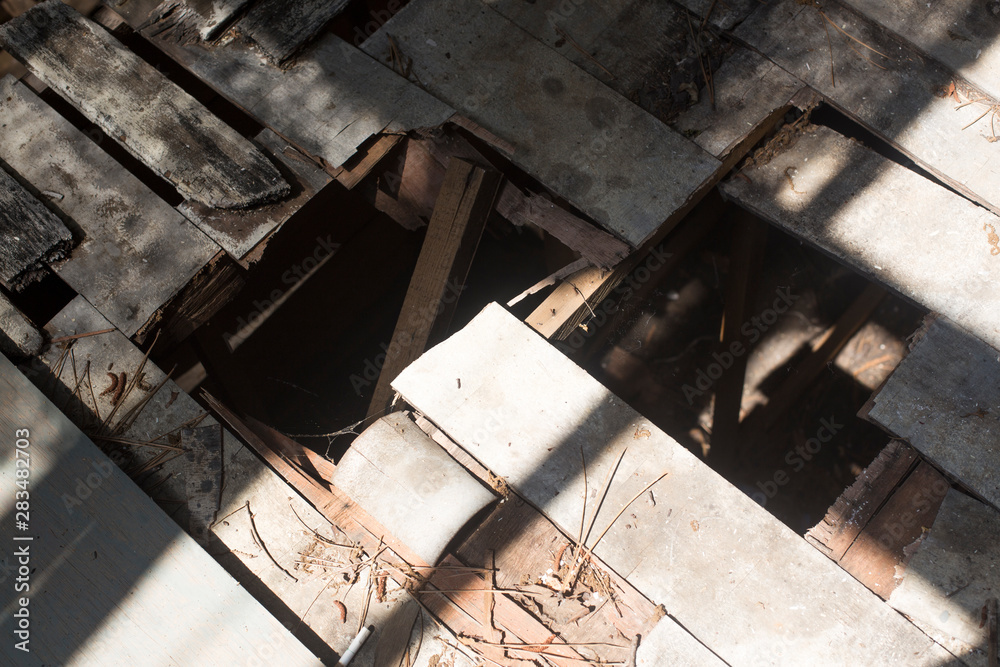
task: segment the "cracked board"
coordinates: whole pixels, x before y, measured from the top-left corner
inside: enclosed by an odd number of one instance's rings
[[[972,104],[956,109],[958,102],[947,94],[949,84],[957,80],[953,71],[933,60],[871,20],[833,1],[823,3],[823,8],[794,0],[778,0],[758,7],[734,32],[734,36],[822,94],[829,103],[885,140],[949,186],[994,211],[1000,213],[1000,162],[995,158],[992,117],[983,116],[983,106]],[[980,95],[970,86],[965,87],[970,95]]]
[[[793,144],[773,156],[768,163],[743,168],[740,174],[719,186],[725,197],[795,236],[806,241],[868,277],[933,310],[941,313],[995,346],[1000,346],[1000,295],[995,288],[995,276],[1000,265],[1000,257],[994,254],[996,229],[1000,229],[1000,217],[826,127],[810,126],[793,139]]]
[[[143,664],[155,655],[170,664],[229,665],[235,656],[258,660],[280,646],[283,664],[313,666],[317,659],[203,550],[166,517],[112,462],[5,358],[0,358],[0,423],[6,431],[28,439],[23,449],[5,448],[0,473],[4,486],[15,487],[15,471],[23,468],[16,460],[29,461],[31,507],[29,527],[15,537],[13,519],[3,531],[4,539],[35,538],[14,545],[24,545],[39,572],[31,582],[30,616],[35,640],[27,644],[33,664]],[[8,664],[24,664],[24,655],[11,639],[0,651]],[[13,518],[16,498],[12,492],[3,502],[3,513]]]
[[[406,6],[362,45],[365,51],[386,62],[390,55],[389,34],[412,67],[413,75],[425,88],[513,148],[505,152],[513,162],[617,236],[636,247],[656,233],[673,212],[686,205],[721,166],[716,159],[543,44],[491,8],[475,0],[431,0]]]
[[[45,273],[45,264],[66,257],[72,245],[72,235],[60,219],[20,183],[0,167],[0,282],[9,289],[17,291]]]
[[[912,446],[979,497],[1000,508],[1000,444],[995,436],[1000,426],[1000,352],[950,322],[940,318],[934,321],[874,397],[866,418],[890,432],[906,439]]]
[[[571,535],[579,533],[584,497],[588,497],[588,522],[603,539],[586,541],[603,561],[654,602],[665,604],[678,624],[731,666],[757,664],[762,654],[778,665],[821,664],[940,665],[949,655],[830,561],[599,384],[522,323],[492,303],[470,325],[424,355],[399,376],[392,386],[463,448]],[[610,479],[609,490],[594,519],[599,480]],[[590,484],[585,483],[580,459],[584,458]]]
[[[52,268],[71,287],[86,298],[122,332],[131,337],[153,317],[220,249],[211,240],[156,195],[21,83],[8,76],[0,84],[0,123],[5,124],[5,139],[0,146],[0,159],[40,191],[51,192],[50,202],[75,227],[82,239],[69,258]]]
[[[28,69],[150,169],[175,187],[184,197],[217,208],[251,208],[287,195],[289,187],[275,166],[249,142],[206,110],[202,105],[149,64],[131,52],[106,31],[58,0],[47,0],[0,27],[0,43],[25,65]],[[80,63],[101,63],[94,67],[83,67]]]

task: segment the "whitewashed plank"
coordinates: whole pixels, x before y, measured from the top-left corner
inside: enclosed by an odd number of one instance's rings
[[[388,36],[392,36],[406,58],[412,59],[412,71],[425,88],[513,147],[510,159],[614,234],[636,247],[656,232],[671,214],[687,203],[721,166],[717,160],[544,45],[497,12],[475,0],[430,0],[408,5],[363,44],[364,50],[385,62],[390,52]]]
[[[942,318],[933,322],[925,334],[902,361],[875,397],[867,418],[905,439],[926,457],[995,507],[1000,507],[1000,368],[1000,352]]]
[[[152,66],[127,49],[110,34],[59,0],[47,0],[0,27],[0,42],[36,76],[81,111],[92,122],[160,176],[175,186],[184,197],[218,208],[249,208],[283,197],[290,189],[276,168],[256,148]],[[80,66],[91,62],[97,66]]]
[[[28,430],[30,517],[28,530],[14,531],[16,462],[14,446],[5,447],[0,462],[0,479],[9,491],[0,502],[0,510],[8,519],[2,528],[7,565],[17,565],[12,555],[16,547],[27,546],[30,554],[31,588],[23,594],[30,600],[31,637],[29,661],[33,664],[101,665],[106,664],[147,664],[153,655],[162,664],[232,665],[234,659],[259,660],[269,652],[281,651],[283,664],[318,666],[318,661],[203,550],[183,532],[4,358],[0,358],[0,427],[13,438],[18,429]],[[6,640],[0,650],[6,664],[24,664],[25,655],[14,647],[12,615],[4,614]],[[14,535],[32,537],[31,541],[13,542]]]
[[[663,603],[680,625],[730,665],[898,665],[941,665],[949,655],[837,566],[620,400],[517,319],[493,303],[461,331],[431,350],[403,372],[392,384],[406,399],[494,473],[502,477],[569,534],[578,534],[585,494],[592,513],[600,487],[619,456],[625,453],[598,515],[589,545],[637,492],[666,472],[667,476],[635,502],[597,546],[594,553],[656,603]],[[585,457],[590,487],[584,485],[580,456]]]
[[[993,288],[1000,273],[1000,256],[995,254],[990,235],[1000,228],[1000,217],[829,129],[816,126],[798,137],[794,146],[778,153],[767,164],[742,169],[744,177],[733,178],[720,185],[725,196],[752,212],[816,246],[870,278],[889,286],[920,304],[945,315],[988,342],[1000,348],[1000,292]]]
[[[834,106],[892,144],[904,154],[960,192],[1000,214],[1000,163],[988,117],[976,122],[984,109],[973,104],[956,111],[956,101],[943,93],[955,78],[953,71],[926,57],[911,45],[871,21],[833,1],[823,3],[822,12],[815,6],[795,0],[779,0],[761,5],[735,30],[735,36],[822,94]],[[864,48],[859,41],[885,54],[886,58]],[[831,79],[831,51],[835,76]],[[851,36],[845,37],[837,28]]]
[[[220,250],[216,245],[78,130],[11,76],[0,82],[0,124],[4,124],[4,140],[0,145],[0,157],[38,190],[52,192],[51,203],[78,227],[82,239],[69,259],[54,268],[61,278],[87,299],[126,335],[132,336]]]

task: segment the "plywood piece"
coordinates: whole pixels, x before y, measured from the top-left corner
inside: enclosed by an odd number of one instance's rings
[[[509,157],[520,167],[610,231],[636,247],[655,233],[673,212],[683,206],[720,166],[717,160],[544,45],[492,9],[474,0],[435,0],[408,5],[362,45],[365,50],[383,61],[391,52],[387,35],[391,35],[405,56],[412,59],[413,73],[427,89],[514,148]]]
[[[304,55],[286,70],[266,65],[254,49],[237,41],[210,50],[195,44],[181,45],[157,39],[156,44],[217,92],[305,153],[331,169],[342,166],[372,134],[385,133],[403,133],[413,129],[438,126],[454,114],[452,109],[348,43],[332,35],[325,35]]]
[[[248,13],[236,26],[236,30],[256,44],[271,61],[277,64],[283,63],[290,58],[319,33],[335,17],[342,12],[349,0],[296,0],[292,2],[285,0],[263,0],[253,5]]]
[[[802,133],[791,148],[778,152],[768,163],[743,169],[742,175],[720,185],[724,196],[799,238],[813,244],[874,281],[890,287],[916,302],[947,316],[993,345],[1000,346],[1000,294],[992,287],[1000,261],[990,242],[990,229],[1000,229],[999,217],[827,128],[811,126]]]
[[[72,236],[64,224],[31,193],[8,173],[0,167],[0,281],[6,288],[18,290],[45,272],[44,264],[64,258],[72,244]]]
[[[468,521],[494,499],[494,494],[467,472],[419,429],[406,414],[397,412],[377,420],[356,438],[337,466],[330,481],[363,507],[394,535],[405,543],[428,564],[436,564],[449,543]]]
[[[0,158],[41,191],[53,192],[52,204],[76,225],[83,238],[68,260],[53,268],[78,293],[85,296],[116,327],[131,337],[220,250],[215,244],[73,126],[10,76],[0,82],[0,123],[5,124],[4,140],[0,146]]]
[[[874,0],[842,0],[845,5],[853,8],[913,44],[917,49],[956,72],[960,76],[996,99],[1000,99],[1000,46],[996,43],[1000,32],[1000,7],[992,2],[928,2],[917,0],[899,0],[891,3]]]
[[[754,665],[765,652],[773,664],[909,664],[941,665],[948,654],[773,517],[586,374],[525,325],[494,304],[487,307],[470,325],[420,358],[395,380],[394,388],[478,460],[510,484],[570,535],[579,531],[584,496],[593,514],[599,486],[622,457],[594,523],[591,547],[606,526],[611,526],[594,551],[655,603],[664,603],[678,623],[729,665]],[[585,458],[590,485],[584,485],[580,458]],[[612,519],[627,505],[629,517],[612,523]],[[659,478],[650,491],[639,492]]]
[[[251,661],[279,650],[285,664],[317,666],[318,661],[199,546],[183,532],[5,358],[0,358],[0,423],[6,432],[25,436],[24,456],[13,446],[5,448],[0,464],[0,478],[11,491],[2,502],[2,512],[12,518],[2,530],[11,563],[16,549],[25,549],[32,575],[27,596],[30,616],[30,655],[16,649],[13,635],[0,651],[8,664],[22,664],[26,655],[37,664],[144,664],[153,656],[174,664],[230,665],[237,656]],[[25,529],[14,531],[16,470],[29,469],[30,510]],[[17,460],[31,462],[27,468]]]
[[[41,335],[37,329],[14,304],[12,304],[5,294],[0,293],[0,352],[10,357],[31,357],[38,353],[43,343]]]
[[[996,597],[1000,586],[1000,516],[994,508],[952,489],[945,498],[932,527],[910,559],[900,584],[889,599],[889,604],[899,611],[933,627],[938,631],[976,648],[984,657],[987,651],[987,628],[983,627],[981,612],[987,599]]]
[[[761,5],[735,30],[735,36],[823,95],[834,106],[887,141],[947,184],[996,212],[1000,212],[1000,171],[988,116],[977,122],[984,109],[979,105],[969,105],[956,111],[957,101],[944,93],[955,78],[954,73],[871,21],[832,1],[821,6],[789,0],[779,0]],[[885,55],[888,59],[860,45],[859,41]],[[831,49],[834,73],[831,79]]]
[[[937,319],[911,351],[902,361],[876,396],[867,417],[889,431],[902,437],[929,459],[995,507],[1000,507],[1000,419],[1000,352],[943,319]]]
[[[0,27],[0,42],[43,82],[65,98],[108,135],[164,179],[173,184],[184,197],[218,208],[248,208],[283,197],[290,189],[276,168],[253,146],[156,69],[131,52],[107,32],[58,0],[48,0]],[[98,67],[80,67],[85,62],[102,64]]]
[[[709,153],[721,159],[732,154],[746,152],[737,150],[755,127],[762,125],[768,126],[779,120],[788,107],[788,103],[805,84],[755,51],[739,47],[712,75],[715,99],[714,104],[707,94],[701,96],[698,102],[678,116],[675,128]]]

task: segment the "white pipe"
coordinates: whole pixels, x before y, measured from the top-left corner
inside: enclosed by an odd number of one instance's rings
[[[347,667],[355,655],[359,651],[371,632],[373,626],[368,626],[361,629],[348,648],[337,663],[336,667]]]

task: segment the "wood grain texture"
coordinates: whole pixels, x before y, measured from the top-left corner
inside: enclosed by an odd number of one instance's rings
[[[0,293],[0,352],[10,357],[31,357],[38,353],[43,343],[42,337],[38,330],[17,307],[12,304],[5,294]]]
[[[48,0],[0,27],[0,42],[41,80],[76,107],[108,135],[188,198],[218,208],[248,208],[283,197],[290,189],[276,168],[253,146],[157,70],[124,47],[107,32],[58,0]],[[80,67],[81,62],[101,63],[100,67]]]
[[[368,412],[369,418],[384,415],[392,397],[390,383],[408,364],[416,359],[428,346],[442,339],[446,334],[462,291],[477,248],[503,177],[498,172],[484,170],[462,159],[454,159],[450,163],[439,193],[427,231],[379,377]]]
[[[343,11],[348,4],[348,0],[272,0],[263,0],[254,4],[245,17],[236,24],[236,30],[249,39],[275,64],[281,64],[292,57],[323,30],[330,21]]]
[[[0,145],[0,158],[41,191],[53,192],[52,204],[74,223],[82,239],[68,260],[53,268],[58,275],[78,293],[84,296],[127,336],[133,335],[219,251],[218,247],[83,134],[13,78],[7,77],[0,84],[0,122],[6,124],[4,140]]]
[[[926,457],[995,507],[1000,507],[1000,443],[996,436],[1000,423],[1000,352],[946,321],[940,318],[933,322],[925,335],[902,361],[876,396],[867,418],[903,438]]]
[[[805,539],[834,561],[839,561],[850,546],[890,495],[910,472],[918,460],[917,452],[900,440],[893,440],[881,451],[877,457],[839,497],[827,512],[823,520],[807,532]]]
[[[988,631],[982,624],[981,611],[987,598],[995,597],[1000,586],[1000,514],[993,508],[952,489],[947,494],[930,529],[909,561],[900,583],[889,599],[889,604],[899,611],[935,628],[940,633],[955,638],[971,649],[972,655],[960,657],[968,664],[986,664]]]
[[[724,196],[817,247],[870,278],[935,311],[940,312],[995,346],[1000,346],[1000,293],[993,287],[1000,257],[993,253],[988,230],[1000,228],[1000,217],[888,160],[859,144],[823,127],[807,128],[790,148],[778,152],[768,163],[741,170],[751,182],[735,177],[720,185]]]
[[[512,161],[610,231],[635,247],[654,234],[673,212],[685,205],[720,166],[717,160],[544,45],[497,12],[475,0],[436,0],[408,5],[362,45],[365,51],[384,61],[390,53],[387,35],[391,35],[404,55],[413,60],[413,72],[428,90],[513,147]],[[513,54],[514,63],[497,54]]]
[[[315,666],[318,661],[197,544],[183,532],[5,358],[0,358],[0,426],[13,437],[19,429],[26,429],[28,459],[15,455],[15,447],[6,447],[0,459],[0,478],[11,491],[0,503],[3,514],[10,518],[2,530],[5,543],[28,549],[33,576],[30,582],[31,664],[144,664],[154,655],[166,663],[229,666],[235,658],[257,661],[279,649],[286,664]],[[30,461],[28,488],[30,495],[29,529],[15,533],[32,540],[15,542],[14,522],[16,469],[18,459]],[[4,663],[22,664],[25,656],[8,640],[0,650]],[[13,633],[12,616],[4,620],[5,632]]]
[[[72,235],[63,222],[12,176],[0,167],[0,282],[9,289],[18,290],[45,273],[45,264],[65,258],[72,245]]]
[[[993,136],[988,116],[977,122],[984,109],[979,105],[969,105],[956,111],[956,100],[944,94],[956,75],[943,65],[924,56],[912,46],[875,23],[836,2],[823,2],[823,9],[793,0],[779,0],[760,6],[735,30],[735,36],[822,94],[834,106],[892,144],[903,153],[962,194],[1000,213],[1000,162],[989,139]],[[863,43],[889,57],[884,57],[858,44]],[[834,71],[831,79],[831,50]]]
[[[466,450],[550,517],[564,532],[578,532],[584,496],[593,514],[600,481],[608,477],[621,456],[607,496],[596,515],[593,538],[611,526],[593,551],[655,603],[663,603],[686,630],[730,665],[758,664],[762,654],[773,664],[799,665],[805,655],[814,664],[942,664],[948,654],[743,494],[631,409],[518,320],[493,303],[467,327],[420,358],[398,377],[393,387]],[[665,472],[661,480],[629,506],[628,502]],[[583,484],[581,450],[591,484]],[[629,517],[611,522],[625,506]]]
[[[142,27],[152,34],[165,36],[178,41],[194,39],[210,40],[215,39],[244,7],[249,4],[249,0],[164,0],[153,9],[146,12],[142,19]],[[142,4],[142,0],[127,0],[124,5]]]
[[[237,41],[210,50],[200,45],[180,45],[164,40],[154,40],[158,45],[209,86],[307,155],[331,170],[344,164],[370,136],[383,132],[403,133],[413,129],[438,126],[454,114],[452,109],[346,42],[332,35],[322,36],[311,50],[286,69],[265,65],[254,49]]]

